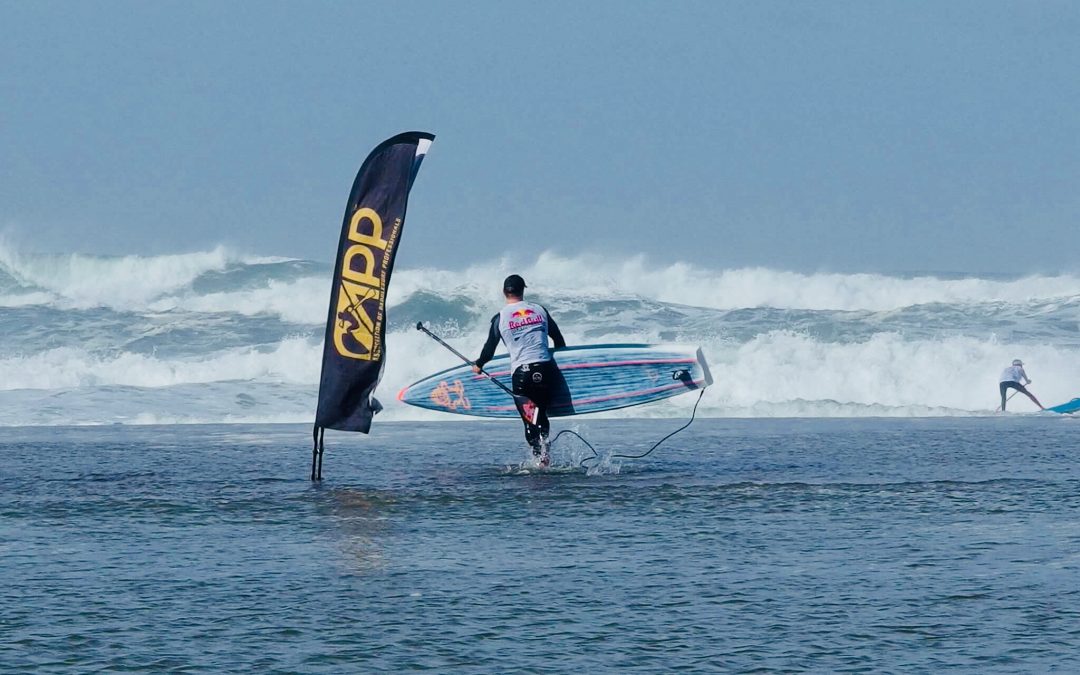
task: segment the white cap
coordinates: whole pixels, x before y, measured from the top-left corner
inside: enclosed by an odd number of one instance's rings
[[[1013,366],[1023,366],[1023,362],[1019,359],[1015,359],[1011,362]]]

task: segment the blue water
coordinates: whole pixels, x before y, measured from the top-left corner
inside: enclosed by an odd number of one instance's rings
[[[513,422],[378,423],[372,436],[329,433],[322,484],[308,481],[310,428],[300,425],[13,427],[0,429],[0,667],[3,672],[470,672],[487,673],[727,671],[734,672],[1077,672],[1080,668],[1080,475],[1076,460],[1080,419],[1015,415],[983,418],[887,419],[703,419],[642,460],[606,460],[590,473],[571,466],[590,453],[564,436],[552,472],[519,472],[523,443]],[[642,452],[678,421],[625,419],[580,422],[575,428],[604,452]]]

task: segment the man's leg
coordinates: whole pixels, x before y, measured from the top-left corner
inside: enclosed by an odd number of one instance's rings
[[[540,427],[536,425],[525,423],[525,439],[532,449],[534,455],[539,456],[541,453],[542,435]]]
[[[1007,382],[1001,382],[999,385],[1000,396],[1001,398],[1001,403],[1000,407],[1001,411],[1005,411],[1007,399],[1006,394],[1009,388]]]
[[[544,405],[539,406],[539,412],[537,420],[537,426],[543,441],[546,441],[549,436],[550,428],[550,424],[547,412],[547,406]]]
[[[536,364],[529,388],[530,396],[538,408],[537,424],[539,435],[541,462],[545,466],[550,462],[548,444],[550,429],[548,410],[552,397],[552,390],[556,380],[556,366],[552,361]]]
[[[531,385],[534,371],[531,363],[518,367],[512,375],[513,393],[529,398],[539,408],[537,422],[546,418],[545,412],[534,398]],[[534,456],[539,456],[541,452],[541,439],[542,433],[540,425],[531,424],[523,419],[525,440],[532,447]]]
[[[1029,392],[1024,385],[1018,385],[1018,390],[1022,392],[1038,406],[1041,411],[1045,409],[1037,399],[1034,395]]]
[[[546,444],[550,428],[547,412],[551,397],[552,371],[555,365],[550,362],[542,362],[522,366],[513,374],[514,392],[531,399],[538,409],[537,421],[535,425],[526,423],[525,435],[527,441],[532,448],[534,456],[540,457],[544,465],[548,461]]]

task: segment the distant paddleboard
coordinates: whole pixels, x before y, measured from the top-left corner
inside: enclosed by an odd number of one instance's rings
[[[563,380],[556,387],[556,394],[548,411],[549,416],[558,417],[606,411],[652,402],[707,387],[713,383],[704,355],[698,347],[682,345],[604,344],[563,348],[553,353]],[[507,393],[485,378],[474,374],[468,364],[438,372],[403,389],[398,393],[398,400],[414,406],[456,414],[502,418],[517,418],[519,414]],[[504,354],[496,357],[486,365],[485,370],[508,387],[512,386],[508,355]]]
[[[1080,412],[1080,398],[1075,398],[1068,402],[1045,409],[1048,412],[1052,412],[1066,414]]]

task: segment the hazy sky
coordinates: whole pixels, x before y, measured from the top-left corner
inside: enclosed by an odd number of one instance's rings
[[[400,255],[401,265],[461,267],[505,254],[530,259],[541,250],[647,254],[659,263],[681,260],[714,267],[761,265],[800,270],[1006,272],[1077,271],[1080,261],[1080,2],[868,2],[583,2],[11,2],[0,0],[0,231],[23,250],[158,254],[226,245],[239,252],[331,260],[349,186],[371,147],[401,130],[427,130],[438,135],[414,188]]]

